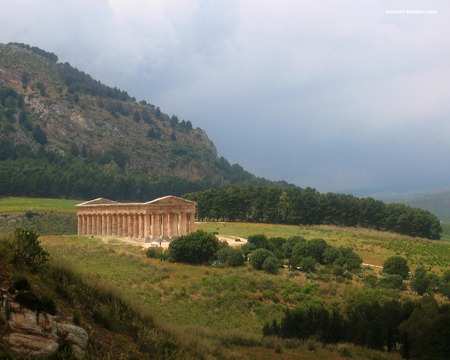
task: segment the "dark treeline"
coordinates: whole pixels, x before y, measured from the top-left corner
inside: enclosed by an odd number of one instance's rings
[[[119,200],[147,201],[151,199],[170,194],[179,196],[187,192],[208,188],[210,184],[202,182],[193,182],[175,177],[156,175],[150,175],[143,171],[119,166],[124,164],[121,154],[113,151],[97,157],[89,156],[74,156],[69,153],[63,156],[42,149],[36,153],[31,152],[26,146],[8,146],[7,141],[1,141],[0,146],[0,195],[7,196],[57,197],[87,199],[99,197],[104,197]]]
[[[335,306],[330,309],[321,303],[303,304],[292,310],[287,309],[284,316],[280,322],[266,323],[262,331],[265,336],[273,335],[285,338],[297,338],[303,340],[313,337],[324,343],[331,343],[348,342],[373,349],[390,351],[401,350],[402,356],[408,359],[447,359],[450,352],[449,332],[450,326],[450,308],[448,304],[440,305],[431,297],[423,297],[420,301],[414,302],[409,301],[403,303],[393,299],[380,299],[379,294],[368,292],[353,295],[346,300],[342,310]]]
[[[402,234],[433,239],[439,239],[442,231],[440,223],[436,216],[427,211],[400,204],[387,204],[372,198],[365,198],[361,199],[350,195],[330,193],[322,194],[313,189],[288,188],[282,189],[277,187],[234,186],[224,189],[212,189],[186,195],[186,198],[198,202],[198,211],[197,215],[199,220],[258,222],[300,225],[330,225],[368,228],[391,231]]]

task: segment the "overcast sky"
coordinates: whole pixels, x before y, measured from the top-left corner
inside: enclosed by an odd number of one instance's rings
[[[60,60],[68,62],[106,84],[119,87],[138,99],[145,99],[170,115],[174,114],[205,130],[218,149],[219,155],[257,175],[274,180],[286,180],[302,187],[311,186],[322,192],[381,186],[429,186],[450,184],[450,2],[446,0],[203,0],[0,0],[0,42],[23,42],[57,54]]]

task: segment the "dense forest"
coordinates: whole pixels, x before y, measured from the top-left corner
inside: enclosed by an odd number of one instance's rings
[[[353,294],[346,299],[343,308],[334,307],[328,308],[322,304],[302,303],[292,310],[286,309],[285,315],[280,322],[274,321],[265,325],[263,331],[264,335],[274,335],[286,338],[298,338],[304,340],[313,337],[325,343],[349,342],[374,349],[392,351],[400,348],[403,357],[409,359],[447,359],[450,351],[448,339],[448,332],[450,321],[450,307],[446,304],[440,306],[433,297],[424,297],[420,300],[415,302],[409,301],[403,303],[397,300],[384,298],[378,291],[361,291]]]
[[[314,189],[287,188],[246,186],[234,186],[224,189],[211,189],[200,192],[187,194],[186,198],[198,202],[198,219],[212,221],[229,221],[260,222],[299,225],[329,225],[370,228],[378,230],[385,230],[416,237],[423,237],[433,239],[439,239],[442,231],[439,219],[430,212],[400,204],[387,204],[372,198],[357,198],[351,195],[331,193],[322,194]]]

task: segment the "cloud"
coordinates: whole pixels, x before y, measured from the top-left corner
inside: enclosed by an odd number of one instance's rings
[[[450,4],[443,0],[354,1],[350,0],[261,1],[157,0],[60,1],[2,0],[0,42],[21,41],[44,48],[106,83],[123,88],[139,99],[144,99],[205,129],[217,146],[219,153],[259,175],[274,179],[285,179],[303,186],[317,187],[321,191],[412,182],[433,182],[436,177],[450,181],[450,171],[441,166],[450,150],[448,117],[450,110],[446,99],[450,89],[450,47],[446,40],[450,34],[448,19]],[[386,9],[437,9],[439,15],[386,15]]]

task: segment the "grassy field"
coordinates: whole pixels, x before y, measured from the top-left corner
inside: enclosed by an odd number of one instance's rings
[[[84,201],[80,200],[53,199],[35,198],[27,198],[9,197],[0,198],[0,214],[13,213],[21,213],[27,211],[39,212],[42,211],[50,211],[70,213],[75,213],[76,211],[75,205]]]
[[[275,276],[254,270],[249,265],[238,268],[217,268],[201,265],[195,266],[165,262],[155,259],[148,259],[141,247],[122,243],[115,238],[106,242],[94,237],[60,236],[41,236],[42,244],[56,262],[79,274],[87,283],[109,289],[137,309],[145,309],[159,324],[163,324],[178,336],[199,338],[215,347],[230,349],[241,355],[235,358],[264,359],[294,359],[298,358],[313,359],[342,359],[350,356],[356,359],[366,359],[370,351],[347,345],[325,346],[313,341],[305,343],[262,338],[261,330],[265,322],[282,318],[286,306],[292,307],[301,302],[340,302],[346,294],[363,285],[359,278],[351,282],[334,280],[329,276],[318,275],[315,279],[307,278],[302,274],[291,275],[287,270]],[[373,352],[373,359],[399,359],[398,354],[384,354]],[[275,348],[282,349],[280,353],[275,352]]]
[[[331,226],[297,226],[239,223],[199,223],[198,228],[206,231],[218,233],[222,235],[246,237],[257,234],[264,234],[269,237],[288,237],[296,235],[301,236],[308,240],[315,238],[324,238],[330,245],[350,247],[359,254],[365,263],[381,266],[389,256],[398,255],[406,257],[412,270],[421,264],[438,273],[450,267],[450,243],[445,241],[438,241],[414,238],[396,234],[360,228],[343,228]],[[450,231],[450,226],[446,226],[445,230]]]

